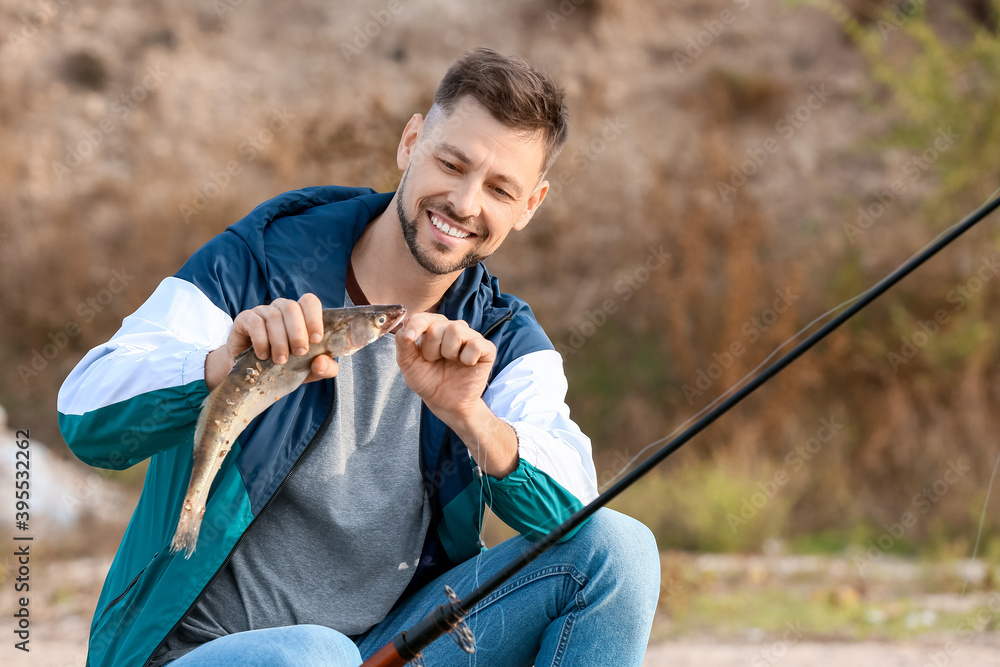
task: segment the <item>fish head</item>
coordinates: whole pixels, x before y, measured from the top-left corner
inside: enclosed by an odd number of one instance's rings
[[[323,310],[326,348],[333,357],[350,355],[376,340],[397,326],[405,316],[407,310],[401,305],[373,305]]]

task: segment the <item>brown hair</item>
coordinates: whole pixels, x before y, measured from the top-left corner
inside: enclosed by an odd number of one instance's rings
[[[435,94],[434,103],[450,115],[458,101],[465,96],[471,96],[491,113],[499,123],[512,129],[530,132],[542,130],[546,138],[542,174],[550,168],[566,141],[568,129],[564,92],[550,79],[536,70],[525,60],[515,57],[508,57],[486,48],[477,48],[464,54],[449,68]]]

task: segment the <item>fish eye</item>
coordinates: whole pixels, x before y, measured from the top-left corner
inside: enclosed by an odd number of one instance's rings
[[[387,315],[382,314],[377,317],[376,322],[378,326],[384,326],[387,320]]]

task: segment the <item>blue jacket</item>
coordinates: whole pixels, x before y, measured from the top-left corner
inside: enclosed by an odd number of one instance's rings
[[[262,204],[196,252],[175,276],[166,279],[108,342],[91,350],[68,376],[59,393],[59,424],[68,446],[83,462],[102,468],[123,469],[149,459],[142,495],[105,581],[92,624],[88,660],[89,665],[143,665],[228,558],[249,525],[265,508],[303,453],[331,418],[335,379],[309,383],[279,401],[249,425],[227,457],[212,486],[196,550],[190,560],[168,550],[191,473],[194,425],[208,390],[204,380],[205,356],[224,343],[236,314],[279,297],[294,299],[312,291],[327,308],[343,306],[349,255],[367,224],[385,210],[393,195],[368,189],[327,186],[288,192]],[[596,496],[596,478],[588,440],[568,417],[561,360],[523,300],[499,292],[498,283],[481,264],[464,271],[447,292],[438,311],[451,319],[462,319],[497,345],[498,354],[484,398],[495,414],[512,424],[518,436],[519,467],[504,479],[476,478],[468,448],[424,406],[421,413],[420,444],[425,483],[434,513],[411,590],[477,553],[485,496],[498,517],[531,539],[546,533]]]

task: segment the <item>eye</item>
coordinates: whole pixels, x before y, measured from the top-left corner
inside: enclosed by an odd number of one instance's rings
[[[383,314],[384,315],[379,315],[376,319],[376,321],[377,325],[381,327],[385,325],[387,321],[387,316]]]
[[[502,189],[497,187],[494,187],[494,191],[499,195],[504,198],[512,199],[513,197],[509,193]]]
[[[458,167],[454,164],[447,161],[439,158],[439,161],[444,168],[449,171],[458,171]]]

